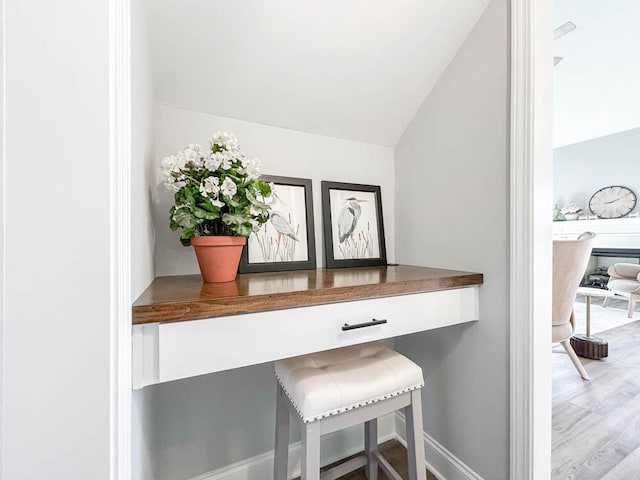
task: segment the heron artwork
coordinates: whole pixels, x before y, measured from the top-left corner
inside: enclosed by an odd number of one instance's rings
[[[277,211],[270,211],[270,221],[275,230],[281,235],[284,235],[292,239],[297,242],[299,241],[295,231],[289,222],[284,216],[284,215]]]
[[[262,253],[263,261],[268,262],[276,262],[293,261],[296,248],[296,243],[300,241],[298,231],[300,226],[297,224],[295,229],[292,225],[290,215],[286,216],[281,211],[271,210],[269,220],[265,227],[269,225],[274,229],[269,232],[267,228],[263,228],[260,232],[256,234],[256,239],[260,247]],[[272,234],[275,229],[275,236]]]
[[[338,233],[339,247],[342,253],[345,258],[368,258],[372,256],[372,250],[371,233],[369,224],[367,222],[367,229],[362,228],[359,233],[355,234],[362,212],[362,208],[360,204],[366,202],[366,200],[350,197],[345,200],[341,208],[338,218]]]

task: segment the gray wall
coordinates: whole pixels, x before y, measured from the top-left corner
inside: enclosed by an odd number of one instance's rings
[[[640,197],[640,128],[637,128],[560,148],[554,149],[554,200],[561,207],[569,203],[576,203],[582,207],[585,214],[588,213],[588,203],[590,198],[598,189],[610,185],[623,185],[629,187]]]
[[[496,480],[508,478],[509,456],[509,326],[508,322],[509,270],[508,216],[509,194],[508,184],[509,170],[508,136],[509,102],[508,0],[493,0],[405,132],[396,149],[396,253],[398,262],[484,272],[485,282],[481,289],[479,322],[396,339],[396,348],[420,364],[424,370],[426,381],[424,404],[425,430],[470,467],[486,479]]]

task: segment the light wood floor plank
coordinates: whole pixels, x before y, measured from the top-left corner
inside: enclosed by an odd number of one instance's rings
[[[636,449],[602,477],[602,480],[637,480],[640,476],[640,448]]]
[[[609,357],[602,361],[583,360],[584,365],[592,379],[589,383],[580,379],[569,359],[559,354],[553,354],[553,423],[552,480],[599,480],[603,478],[609,480],[640,479],[640,322],[635,322],[598,334],[609,342]]]

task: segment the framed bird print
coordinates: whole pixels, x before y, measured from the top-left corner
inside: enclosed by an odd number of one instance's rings
[[[322,196],[324,237],[326,268],[332,268],[366,266],[379,266],[387,264],[380,186],[322,181]]]
[[[315,239],[312,194],[312,181],[308,179],[264,175],[259,179],[273,183],[273,194],[270,200],[269,220],[257,231],[250,235],[243,250],[239,267],[239,273],[267,272],[310,269],[316,269]]]

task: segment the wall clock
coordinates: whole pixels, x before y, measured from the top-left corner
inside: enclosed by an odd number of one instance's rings
[[[635,207],[637,202],[637,198],[634,192],[629,188],[622,186],[609,186],[601,189],[593,194],[589,202],[589,208],[592,213],[603,219],[610,219],[621,218],[629,214]]]

